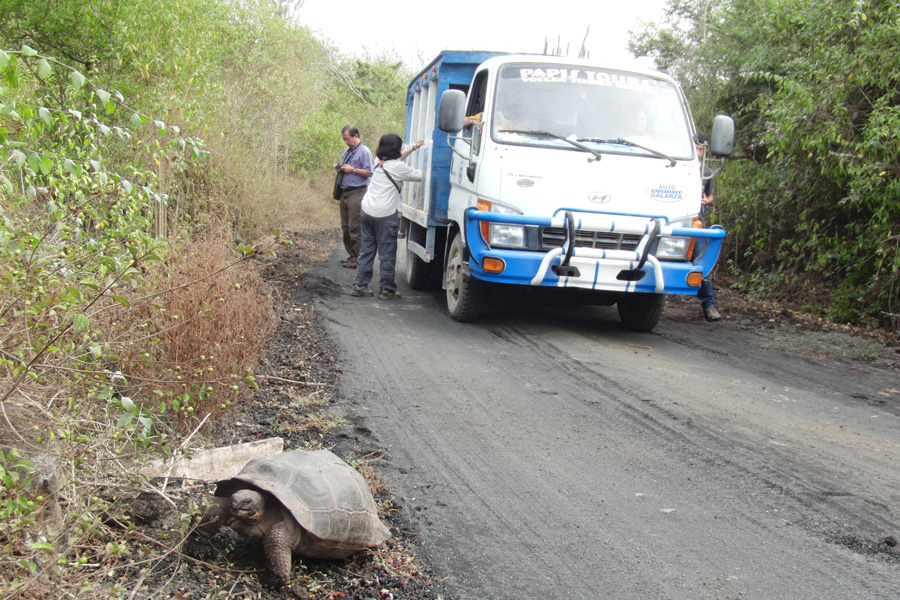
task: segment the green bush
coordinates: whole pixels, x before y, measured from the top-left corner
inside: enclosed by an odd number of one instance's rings
[[[669,1],[669,23],[650,26],[632,41],[633,52],[654,57],[658,65],[681,77],[702,127],[717,112],[732,114],[736,119],[738,152],[721,177],[717,200],[717,216],[729,231],[725,249],[735,268],[766,284],[768,296],[821,306],[824,314],[849,323],[900,327],[900,156],[900,138],[893,134],[900,126],[900,73],[894,68],[900,40],[896,25],[900,10],[897,3],[846,1],[814,3],[801,0],[764,4],[745,0]]]
[[[0,427],[0,511],[4,509],[0,555],[0,596],[34,597],[122,595],[121,577],[164,554],[131,547],[128,503],[141,490],[164,499],[178,523],[159,547],[176,546],[188,532],[190,517],[137,472],[149,459],[174,459],[252,390],[258,353],[272,331],[271,305],[254,269],[244,268],[247,255],[278,244],[278,227],[334,227],[337,213],[327,191],[334,172],[329,168],[343,150],[339,129],[348,122],[359,125],[371,146],[384,131],[402,131],[406,75],[395,61],[342,61],[300,26],[282,19],[271,0],[230,1],[0,0],[0,282],[6,287],[0,301],[0,400],[5,416]]]

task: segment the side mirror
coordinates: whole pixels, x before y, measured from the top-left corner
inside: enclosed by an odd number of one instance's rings
[[[713,156],[722,157],[730,155],[733,151],[734,137],[734,124],[731,117],[723,115],[719,115],[714,118],[709,150]]]
[[[457,133],[463,129],[465,116],[465,106],[466,98],[464,93],[459,90],[445,90],[441,96],[438,117],[438,129],[445,132],[452,133]]]

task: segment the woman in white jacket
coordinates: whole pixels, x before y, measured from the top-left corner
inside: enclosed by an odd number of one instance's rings
[[[355,282],[352,287],[351,296],[370,297],[373,293],[368,286],[372,279],[376,251],[380,260],[380,299],[399,299],[395,278],[395,270],[399,221],[398,213],[401,201],[400,193],[402,181],[422,181],[422,171],[411,167],[403,161],[409,154],[423,145],[422,139],[403,150],[403,140],[396,134],[385,134],[380,138],[376,153],[376,165],[367,191],[362,201],[361,228],[362,239]]]

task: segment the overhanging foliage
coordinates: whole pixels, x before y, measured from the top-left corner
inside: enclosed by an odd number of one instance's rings
[[[654,57],[659,67],[678,76],[684,83],[702,128],[718,111],[736,117],[740,151],[724,173],[718,189],[716,216],[730,232],[727,244],[728,265],[757,294],[795,301],[837,321],[900,327],[900,136],[900,74],[895,65],[900,52],[900,4],[882,0],[842,0],[826,3],[804,0],[774,1],[734,0],[670,1],[666,24],[649,26],[631,42],[634,53]]]

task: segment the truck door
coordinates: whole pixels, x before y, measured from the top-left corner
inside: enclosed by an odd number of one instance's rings
[[[479,160],[484,136],[483,128],[485,116],[485,103],[488,75],[485,69],[475,75],[469,94],[466,115],[471,118],[480,120],[480,125],[473,125],[466,128],[462,133],[463,138],[460,143],[464,146],[469,146],[461,153],[465,156],[470,156],[471,160],[459,159],[458,168],[453,171],[458,185],[474,193],[476,186]]]

